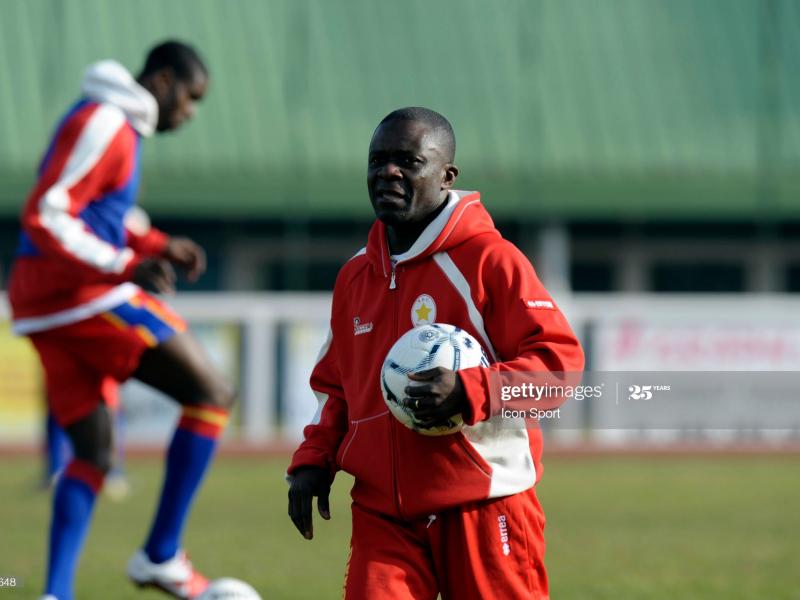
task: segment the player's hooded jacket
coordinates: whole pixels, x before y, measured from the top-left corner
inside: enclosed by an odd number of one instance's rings
[[[406,253],[395,257],[395,267],[388,253],[385,227],[379,220],[371,227],[367,246],[342,268],[335,285],[332,308],[331,333],[310,379],[319,401],[318,411],[290,465],[289,474],[299,467],[312,465],[349,472],[356,478],[351,496],[362,506],[396,518],[419,518],[462,503],[513,494],[531,488],[541,473],[541,437],[538,429],[500,427],[499,416],[489,415],[489,375],[491,371],[581,371],[584,355],[571,329],[542,286],[528,260],[496,230],[477,193],[451,192],[446,206]],[[388,412],[380,390],[380,368],[389,349],[400,336],[416,325],[433,322],[448,323],[465,329],[483,344],[494,364],[459,371],[471,407],[463,415],[467,426],[459,433],[437,437],[423,436],[402,425]]]
[[[22,231],[9,284],[9,299],[12,307],[15,333],[29,334],[85,319],[124,302],[139,290],[129,281],[135,268],[144,257],[160,254],[166,246],[167,236],[155,229],[137,233],[126,228],[124,218],[135,203],[139,181],[139,148],[141,137],[153,134],[158,118],[158,106],[152,95],[137,83],[124,67],[113,61],[103,61],[88,67],[81,88],[82,97],[63,117],[40,165],[37,181],[25,204],[21,218]]]

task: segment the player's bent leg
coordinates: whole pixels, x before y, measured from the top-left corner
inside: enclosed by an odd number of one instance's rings
[[[51,595],[59,600],[69,600],[73,598],[74,576],[81,551],[90,524],[96,497],[102,486],[105,475],[110,470],[112,449],[111,417],[107,408],[101,402],[90,415],[66,427],[66,431],[72,442],[75,456],[67,465],[55,489],[49,545],[49,558],[45,593]]]
[[[437,596],[437,584],[427,543],[427,535],[424,521],[414,524],[401,523],[365,509],[354,503],[352,507],[352,532],[350,554],[346,569],[344,589],[344,600],[434,600]]]
[[[431,527],[432,547],[437,573],[441,573],[441,591],[443,600],[548,600],[549,596],[546,572],[544,566],[544,516],[534,492],[532,488],[524,492],[498,499],[469,504],[444,512]]]
[[[184,406],[209,406],[229,410],[235,401],[235,395],[231,387],[211,363],[203,349],[193,336],[188,332],[179,332],[155,347],[147,349],[141,356],[138,367],[132,376],[171,397]]]
[[[230,387],[211,365],[201,347],[189,333],[178,333],[159,345],[144,352],[134,377],[170,396],[183,405],[183,411],[167,453],[165,477],[157,511],[143,550],[134,555],[128,566],[128,574],[135,583],[157,587],[179,598],[193,598],[207,587],[208,581],[194,569],[181,549],[181,539],[192,502],[212,459],[217,441],[223,432],[234,397]]]

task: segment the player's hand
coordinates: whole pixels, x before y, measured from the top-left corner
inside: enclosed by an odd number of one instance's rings
[[[321,517],[326,520],[330,520],[329,497],[331,484],[329,471],[323,468],[310,466],[297,469],[294,473],[288,495],[289,499],[288,514],[294,524],[303,536],[309,540],[313,538],[312,505],[313,496],[318,496],[318,510]]]
[[[176,237],[170,239],[167,246],[162,255],[162,257],[185,272],[187,280],[194,283],[206,270],[206,257],[204,249],[189,238]]]
[[[407,386],[405,390],[407,396],[404,400],[405,406],[411,409],[423,428],[430,427],[446,421],[451,417],[463,411],[467,400],[462,381],[456,371],[440,367],[408,374],[408,378],[421,384]]]
[[[142,261],[135,269],[131,280],[145,290],[151,292],[165,294],[174,294],[176,277],[173,267],[166,260],[149,258]]]

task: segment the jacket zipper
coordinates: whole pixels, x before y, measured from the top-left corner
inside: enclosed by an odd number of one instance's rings
[[[393,493],[396,510],[399,518],[403,518],[401,506],[401,502],[398,483],[398,473],[399,469],[398,462],[397,439],[396,427],[399,425],[394,418],[390,418],[390,438],[391,448],[392,470]],[[393,310],[393,320],[394,336],[397,340],[399,327],[398,312],[398,301],[397,294],[392,294]],[[389,289],[394,291],[397,287],[396,282],[396,264],[392,264],[391,276],[390,280]]]

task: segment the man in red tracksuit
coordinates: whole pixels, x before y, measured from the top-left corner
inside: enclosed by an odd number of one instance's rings
[[[544,516],[533,489],[541,471],[541,430],[504,426],[490,408],[490,382],[493,374],[512,372],[574,372],[583,369],[583,353],[577,340],[522,253],[498,234],[477,193],[452,190],[459,171],[454,164],[455,140],[450,123],[438,113],[421,107],[393,111],[379,124],[369,145],[368,192],[377,217],[366,246],[341,269],[334,290],[330,335],[310,379],[319,401],[318,411],[290,465],[289,515],[305,538],[312,538],[311,502],[316,495],[321,516],[329,519],[328,494],[338,468],[354,475],[351,552],[345,582],[345,597],[350,600],[401,599],[476,599],[549,598],[544,563]],[[454,372],[441,367],[409,376],[419,384],[408,388],[406,402],[420,420],[433,424],[461,412],[466,426],[456,434],[429,438],[405,427],[390,414],[382,398],[379,381],[382,363],[391,345],[411,327],[432,322],[449,323],[465,329],[482,343],[493,364]]]

